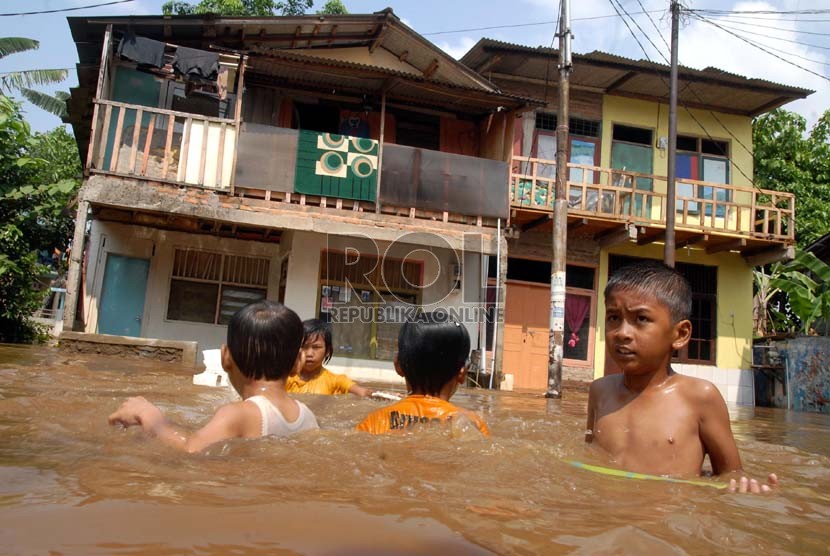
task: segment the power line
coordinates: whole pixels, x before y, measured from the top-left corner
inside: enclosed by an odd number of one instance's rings
[[[721,23],[724,28],[737,32],[744,33],[750,35],[758,36],[773,40],[795,44],[823,50],[830,50],[830,47],[813,44],[785,38],[753,32],[748,30],[737,28]],[[830,37],[830,34],[826,35]]]
[[[711,20],[695,13],[691,13],[692,16],[701,21],[708,23],[745,42],[786,63],[812,74],[825,80],[830,81],[830,78],[802,66],[773,53],[766,48],[731,31],[725,28]]]
[[[662,40],[668,51],[670,52],[671,48],[654,20],[649,13],[645,12],[645,8],[641,0],[637,0],[637,2],[652,24],[658,35]]]
[[[33,15],[48,14],[80,10],[104,6],[119,4],[136,1],[134,0],[115,0],[113,1],[90,5],[58,9],[26,12],[10,13],[0,13],[0,17],[19,16]]]
[[[556,24],[558,29],[558,19],[549,21],[525,23],[484,27],[441,31],[425,33],[421,33],[422,36],[429,36],[467,32],[481,31],[499,29],[536,26]],[[585,21],[619,17],[615,14],[596,16],[578,18],[572,18],[570,22],[579,21]],[[651,11],[633,12],[634,16],[644,13],[659,13],[663,10],[653,10]]]
[[[804,34],[818,36],[830,36],[830,33],[823,33],[799,30],[795,29],[785,29],[779,26],[771,26],[754,23],[750,23],[745,21],[734,21],[731,19],[726,19],[727,22],[732,25],[747,26],[758,28],[773,29],[773,30],[786,31],[799,34]],[[765,20],[772,22],[775,20]]]
[[[617,9],[615,1],[619,4],[619,8],[634,22],[650,43],[654,46],[653,42],[642,30],[630,14],[625,9],[622,5],[619,0],[609,0],[616,11],[643,52],[649,62],[653,62],[637,36]],[[703,131],[709,140],[716,141],[703,124],[698,119],[684,102],[679,101],[687,113],[691,118]],[[729,130],[721,120],[717,117],[713,111],[709,110],[709,112],[720,125],[752,156],[755,154],[733,133]],[[726,157],[730,162],[747,180],[755,188],[760,190],[753,180],[730,155]],[[670,88],[663,75],[655,69],[656,74],[667,88]],[[703,102],[694,90],[689,87],[689,89],[699,101]],[[666,59],[662,54],[658,48],[658,52]]]
[[[781,14],[790,15],[811,15],[830,14],[830,9],[806,10],[793,10],[789,11],[767,10],[728,10],[706,9],[687,9],[686,11],[700,14],[703,13],[710,15],[744,14],[754,14],[777,15]]]

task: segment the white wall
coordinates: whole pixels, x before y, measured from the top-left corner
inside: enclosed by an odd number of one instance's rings
[[[341,251],[351,248],[358,250],[361,254],[422,261],[424,266],[423,276],[425,288],[422,293],[422,304],[425,310],[471,308],[476,307],[482,299],[480,255],[476,253],[464,253],[462,265],[466,294],[457,289],[448,294],[450,279],[450,264],[462,258],[449,249],[425,247],[416,244],[375,242],[367,238],[346,237],[296,231],[291,235],[290,242],[284,237],[283,244],[288,246],[289,255],[286,261],[288,268],[285,303],[305,319],[316,317],[319,288],[320,256],[322,251],[326,249]],[[356,379],[400,382],[390,363],[352,358],[335,357],[329,366],[333,371],[346,373]],[[478,345],[479,327],[477,322],[465,322],[474,349]]]
[[[141,333],[142,337],[176,340],[198,341],[200,350],[218,348],[225,340],[227,326],[166,320],[167,307],[174,252],[176,247],[207,250],[245,256],[269,257],[270,261],[268,291],[268,299],[277,299],[279,268],[279,244],[237,240],[206,235],[167,231],[95,220],[92,224],[89,243],[89,256],[84,277],[84,319],[86,332],[96,333],[98,324],[98,303],[101,293],[107,254],[111,253],[126,256],[150,259],[150,264]]]

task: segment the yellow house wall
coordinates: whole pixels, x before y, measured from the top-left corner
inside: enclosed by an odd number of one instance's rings
[[[717,324],[716,357],[716,367],[723,369],[751,369],[752,318],[752,270],[737,253],[721,253],[710,255],[701,250],[689,250],[682,249],[677,251],[677,262],[717,266],[717,296],[716,319]],[[606,357],[604,335],[605,307],[602,293],[608,281],[609,254],[616,254],[662,260],[662,245],[639,246],[631,244],[625,244],[601,251],[600,256],[597,313],[597,325],[594,362],[594,378],[603,376]]]
[[[678,110],[678,134],[714,139],[728,142],[730,151],[729,184],[742,187],[752,187],[750,178],[753,174],[753,158],[748,150],[752,144],[752,126],[750,117],[693,109],[687,110],[679,105]],[[667,149],[656,149],[656,144],[661,137],[668,137],[668,105],[655,102],[610,95],[604,95],[603,100],[601,166],[610,168],[613,127],[615,123],[651,129],[654,133],[653,158],[653,174],[661,176],[667,175]],[[733,202],[749,206],[752,200],[750,193],[738,191],[733,194]],[[748,232],[750,221],[748,210],[741,213],[741,229]],[[654,192],[666,193],[666,180],[654,180]],[[737,227],[735,214],[730,214],[730,229]],[[654,207],[652,217],[660,218],[659,208]],[[725,226],[719,219],[718,227]]]

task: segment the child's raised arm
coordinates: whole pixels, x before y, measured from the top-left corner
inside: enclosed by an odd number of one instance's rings
[[[259,436],[259,431],[249,431],[251,422],[256,423],[260,419],[257,408],[251,404],[237,403],[221,407],[207,424],[197,431],[189,435],[180,428],[168,422],[158,408],[141,396],[130,398],[123,403],[120,408],[109,416],[108,420],[111,425],[120,424],[126,427],[138,425],[146,432],[157,437],[161,442],[173,448],[191,453],[202,451],[210,445],[220,441],[238,437]],[[249,410],[253,415],[245,416]]]

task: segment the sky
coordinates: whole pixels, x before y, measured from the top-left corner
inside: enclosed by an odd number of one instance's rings
[[[734,15],[727,19],[720,16],[705,16],[769,50],[765,52],[708,23],[693,19],[683,22],[679,42],[680,65],[701,69],[712,66],[732,73],[810,89],[816,91],[806,99],[791,103],[785,107],[803,115],[811,126],[830,105],[830,69],[830,16],[830,12],[820,15]],[[552,46],[559,0],[343,0],[350,13],[369,13],[389,7],[408,25],[453,56],[459,58],[482,37],[531,46]],[[644,38],[635,25],[630,24],[645,49],[645,53],[616,15],[611,0],[575,0],[571,4],[573,51],[581,54],[599,50],[635,59],[649,59],[664,63],[669,56],[670,20],[668,14],[669,0],[619,0],[623,8],[630,13],[657,48]],[[0,36],[23,36],[41,41],[37,52],[15,54],[0,60],[0,73],[30,68],[71,68],[69,79],[59,85],[41,88],[48,92],[77,85],[75,70],[77,53],[66,22],[66,16],[147,15],[160,13],[163,0],[135,0],[124,4],[86,9],[58,14],[0,17]],[[689,8],[736,11],[782,11],[830,9],[830,0],[770,0],[764,1],[684,0]],[[77,7],[100,3],[107,0],[0,0],[0,14]],[[58,118],[26,103],[24,107],[25,116],[35,131],[45,131],[62,124]],[[325,1],[316,0],[315,10]],[[645,11],[656,13],[633,15]]]

